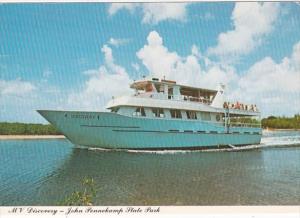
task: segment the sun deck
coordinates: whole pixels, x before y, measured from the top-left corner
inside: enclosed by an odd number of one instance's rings
[[[152,80],[143,80],[135,81],[130,87],[135,90],[135,96],[140,97],[148,97],[160,99],[166,99],[186,101],[194,102],[198,102],[210,105],[217,93],[217,90],[194,87],[178,84],[174,81],[164,79],[160,80],[156,78],[152,78]]]

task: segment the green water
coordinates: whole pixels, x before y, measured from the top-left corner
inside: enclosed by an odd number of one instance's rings
[[[0,205],[56,205],[74,190],[78,190],[81,180],[85,177],[93,177],[98,191],[94,205],[270,205],[300,205],[300,132],[286,132],[274,133],[265,133],[263,140],[264,147],[247,151],[233,152],[169,152],[149,153],[109,152],[76,148],[69,142],[63,139],[57,140],[10,140],[0,141]],[[281,145],[273,147],[269,145]]]

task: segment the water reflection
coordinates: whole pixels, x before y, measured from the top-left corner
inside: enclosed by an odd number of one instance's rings
[[[37,195],[36,192],[37,186],[43,181],[47,179],[47,177],[57,170],[71,151],[72,145],[63,140],[6,140],[0,142],[0,205],[30,205]]]
[[[149,204],[153,205],[157,204],[170,205],[221,205],[268,204],[272,199],[266,200],[272,190],[268,180],[267,167],[264,163],[264,156],[262,150],[256,150],[245,152],[196,153],[176,154],[166,154],[162,155],[119,152],[108,152],[90,151],[86,149],[74,149],[69,158],[52,179],[43,184],[40,197],[44,199],[51,199],[53,204],[61,199],[62,196],[66,195],[77,188],[82,178],[87,177],[93,177],[97,185],[98,193],[96,201],[96,205],[142,205]]]

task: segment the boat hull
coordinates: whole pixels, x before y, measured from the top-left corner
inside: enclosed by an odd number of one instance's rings
[[[212,122],[170,119],[130,117],[108,112],[87,112],[65,111],[59,111],[39,110],[38,112],[57,128],[60,131],[73,143],[81,146],[107,148],[112,149],[193,149],[225,146],[230,145],[239,146],[253,144],[259,144],[261,139],[261,128],[251,128],[241,127],[231,128],[228,132],[222,123],[217,124]]]

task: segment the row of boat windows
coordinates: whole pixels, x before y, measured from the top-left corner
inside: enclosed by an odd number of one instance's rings
[[[164,118],[165,116],[164,110],[161,108],[151,108],[151,110],[154,118],[155,117],[160,118]],[[174,109],[170,109],[170,112],[171,118],[181,119],[182,117],[181,111],[179,110]],[[142,107],[138,107],[133,114],[133,116],[139,116],[146,117],[145,109]],[[195,111],[185,111],[188,119],[197,119],[197,115]]]

